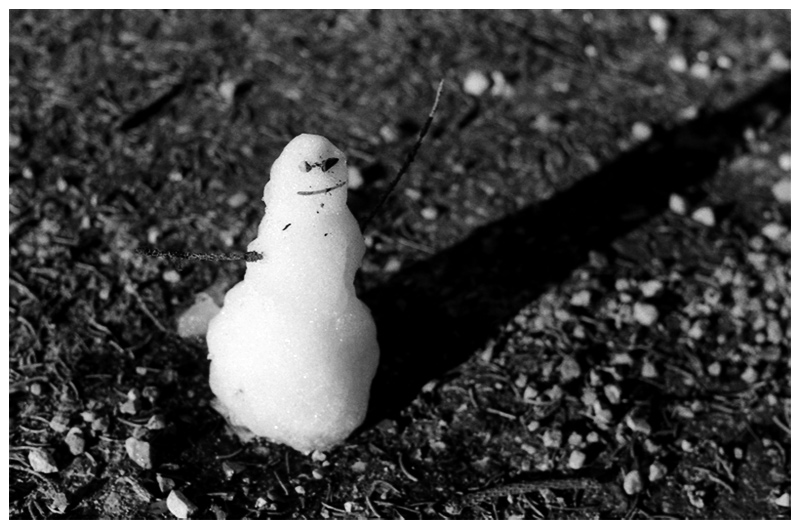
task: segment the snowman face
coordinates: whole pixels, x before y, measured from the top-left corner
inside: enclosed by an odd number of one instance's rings
[[[290,142],[273,165],[271,172],[271,178],[282,195],[292,195],[304,197],[312,197],[318,195],[329,195],[340,189],[346,193],[346,185],[348,181],[348,175],[346,159],[343,153],[323,137],[309,134],[302,134]]]

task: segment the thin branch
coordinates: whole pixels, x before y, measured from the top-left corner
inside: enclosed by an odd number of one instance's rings
[[[433,121],[435,113],[437,109],[443,87],[444,78],[439,83],[433,105],[423,126],[420,131],[416,142],[407,156],[404,162],[388,189],[384,194],[379,203],[361,224],[362,233],[384,204],[410,166],[422,144],[423,140],[427,133]]]
[[[171,260],[192,260],[215,261],[238,261],[243,260],[249,262],[253,262],[264,258],[261,253],[252,251],[248,252],[214,253],[180,252],[166,251],[151,247],[144,247],[135,249],[135,253],[151,257],[164,258]]]

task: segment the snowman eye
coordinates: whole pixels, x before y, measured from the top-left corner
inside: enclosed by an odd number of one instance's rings
[[[326,172],[337,164],[339,160],[338,158],[328,158],[323,162],[321,167],[322,171],[322,172]]]
[[[309,164],[310,163],[303,161],[300,165],[300,170],[307,173],[308,172],[310,172],[313,166]]]

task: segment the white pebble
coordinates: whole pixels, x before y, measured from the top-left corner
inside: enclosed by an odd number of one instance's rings
[[[523,398],[524,402],[529,403],[533,403],[538,395],[538,391],[532,387],[529,386],[525,388],[523,394]]]
[[[789,71],[791,67],[790,59],[780,50],[774,50],[770,55],[768,61],[768,66],[772,69],[776,71]]]
[[[645,419],[641,418],[635,418],[629,414],[626,418],[626,424],[632,431],[648,435],[651,433],[651,427]]]
[[[643,490],[643,486],[641,476],[638,470],[632,470],[625,475],[623,485],[624,491],[629,495],[634,495],[639,493]]]
[[[788,172],[791,168],[791,157],[789,152],[780,155],[778,160],[779,166],[781,169]]]
[[[648,140],[652,135],[652,129],[647,123],[641,122],[636,122],[632,127],[632,135],[635,140],[642,142]]]
[[[687,439],[683,439],[681,442],[681,448],[684,452],[689,453],[693,452],[694,448],[694,444],[690,441]]]
[[[658,318],[659,314],[657,308],[649,303],[634,303],[633,312],[633,318],[639,323],[646,326],[652,325]]]
[[[166,501],[169,511],[176,517],[180,519],[187,519],[197,508],[183,493],[176,489],[173,489],[168,496]]]
[[[640,284],[639,287],[644,297],[649,298],[655,296],[663,287],[662,281],[657,280],[650,280]]]
[[[562,443],[562,434],[560,430],[546,430],[543,435],[543,443],[546,448],[559,448]]]
[[[28,460],[33,470],[44,474],[58,472],[58,469],[55,461],[52,455],[48,452],[38,448],[36,448],[29,451],[28,456]]]
[[[618,404],[621,400],[621,391],[620,387],[614,384],[609,384],[604,387],[604,393],[606,397],[611,404]]]
[[[772,188],[773,194],[777,200],[781,203],[790,203],[791,199],[791,184],[789,179],[785,178],[776,183]]]
[[[682,120],[686,121],[694,119],[698,116],[699,112],[698,107],[693,105],[691,105],[681,109],[678,113],[678,117]]]
[[[174,270],[168,270],[163,273],[162,277],[166,282],[174,284],[179,282],[181,278],[179,273]]]
[[[364,181],[362,174],[359,168],[352,166],[348,166],[348,189],[358,189],[363,185]]]
[[[715,216],[713,210],[709,207],[701,207],[694,211],[692,215],[692,219],[697,222],[706,226],[711,227],[715,225]]]
[[[721,364],[717,361],[716,361],[712,363],[707,367],[707,371],[710,376],[716,377],[720,375],[721,373]]]
[[[490,87],[490,81],[484,73],[476,70],[473,70],[468,73],[463,82],[463,89],[465,93],[475,96],[480,96]]]
[[[685,215],[687,211],[687,207],[686,200],[681,196],[676,194],[672,194],[669,199],[669,207],[672,212],[679,215]]]
[[[205,336],[210,320],[219,313],[220,308],[207,293],[201,292],[195,296],[195,303],[178,318],[177,331],[179,335],[184,338],[199,336]]]
[[[235,81],[229,80],[221,82],[218,88],[218,92],[228,105],[233,102],[236,88],[237,85]]]
[[[243,192],[237,192],[229,197],[227,200],[228,205],[233,208],[239,208],[250,200],[247,194]]]
[[[491,95],[498,97],[509,98],[514,95],[514,90],[500,71],[493,71],[491,74],[492,80]]]
[[[586,455],[582,451],[578,450],[573,450],[570,455],[568,465],[571,469],[576,470],[582,468],[584,464],[586,459]]]
[[[758,379],[758,373],[752,366],[748,366],[746,370],[741,374],[740,379],[749,384],[754,384]]]
[[[729,57],[722,55],[717,58],[716,61],[717,66],[722,69],[729,69],[733,66],[733,62]]]
[[[655,462],[650,465],[649,470],[649,474],[648,478],[650,482],[656,482],[662,479],[666,475],[667,469],[663,463],[659,462]]]
[[[779,497],[774,500],[774,502],[777,506],[787,508],[791,507],[790,506],[790,493],[786,492]]]
[[[678,73],[684,73],[688,68],[688,64],[687,60],[684,55],[679,54],[675,54],[670,57],[668,64],[670,68],[674,71]]]
[[[711,74],[711,69],[709,65],[705,63],[700,62],[696,62],[692,64],[689,73],[694,77],[698,79],[708,79]]]
[[[667,19],[661,15],[657,14],[652,14],[649,18],[648,22],[651,29],[654,33],[657,42],[663,42],[667,39],[667,35],[669,30],[669,23]]]
[[[573,294],[570,302],[572,306],[581,307],[586,307],[590,304],[591,298],[591,292],[587,290],[583,290]]]
[[[776,223],[771,223],[766,225],[762,229],[762,235],[768,239],[774,241],[778,240],[782,238],[788,233],[788,229],[786,227]]]
[[[658,378],[658,373],[657,369],[653,363],[649,361],[645,361],[642,365],[641,376],[645,378]]]
[[[436,208],[429,206],[422,209],[421,212],[422,217],[427,220],[435,220],[438,216],[438,212]]]

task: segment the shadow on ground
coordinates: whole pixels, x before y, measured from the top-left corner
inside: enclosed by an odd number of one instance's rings
[[[596,173],[549,200],[476,230],[465,240],[431,258],[401,271],[386,284],[363,295],[376,319],[382,356],[365,429],[404,408],[414,399],[422,385],[460,365],[495,334],[498,325],[509,320],[550,285],[564,280],[574,269],[586,261],[590,250],[605,250],[615,240],[667,209],[669,194],[682,191],[715,175],[721,163],[742,145],[746,128],[773,128],[790,114],[790,73],[772,81],[750,97],[723,111],[699,118],[663,134],[625,154]]]

